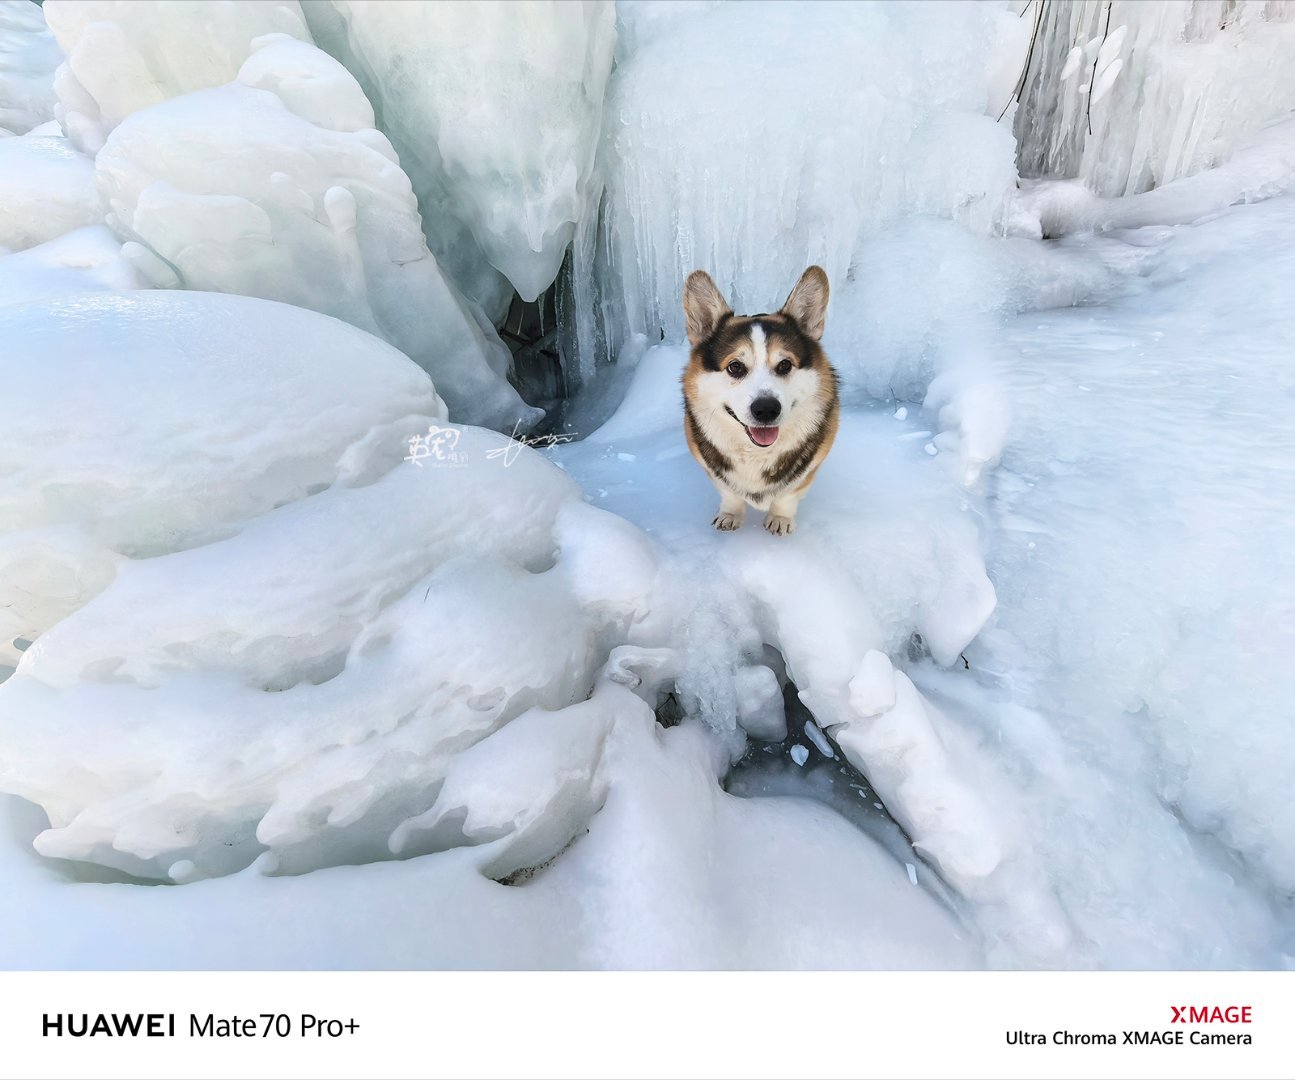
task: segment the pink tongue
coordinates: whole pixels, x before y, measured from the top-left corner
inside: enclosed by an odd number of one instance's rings
[[[771,446],[777,439],[779,432],[779,427],[775,426],[768,427],[751,427],[749,430],[754,441],[759,445],[763,447]]]

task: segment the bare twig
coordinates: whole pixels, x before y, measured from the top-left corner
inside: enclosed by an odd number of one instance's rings
[[[1024,90],[1038,38],[1044,7],[1046,0],[1031,0],[1035,5],[1035,17],[1029,46],[1022,70],[1012,93],[998,117],[1000,123],[1013,102],[1019,99]],[[1027,4],[1018,17],[1023,17],[1030,4]]]
[[[1093,70],[1090,76],[1086,110],[1087,126],[1088,134],[1092,135],[1091,110],[1094,86],[1096,81],[1097,67],[1101,52],[1100,45],[1093,59]],[[1102,38],[1102,45],[1104,45],[1109,34],[1109,25],[1111,16],[1112,0],[1107,0],[1105,25]]]

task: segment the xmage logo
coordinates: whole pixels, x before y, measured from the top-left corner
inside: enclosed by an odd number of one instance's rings
[[[1171,1006],[1172,1012],[1171,1024],[1252,1023],[1252,1006],[1248,1005],[1242,1006],[1194,1005],[1192,1006]]]

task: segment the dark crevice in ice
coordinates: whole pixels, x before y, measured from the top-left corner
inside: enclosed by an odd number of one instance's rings
[[[831,808],[878,843],[900,863],[914,868],[919,884],[951,908],[955,907],[954,894],[913,846],[911,838],[888,811],[882,798],[873,790],[865,775],[853,767],[833,744],[834,758],[823,754],[806,731],[806,724],[815,718],[799,698],[796,686],[789,681],[783,690],[788,733],[779,743],[749,739],[747,750],[724,778],[724,790],[739,797],[808,797]],[[802,747],[807,755],[799,766],[791,752]]]

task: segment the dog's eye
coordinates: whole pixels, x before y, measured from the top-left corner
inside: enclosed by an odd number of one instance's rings
[[[780,376],[785,376],[789,374],[794,366],[791,360],[784,358],[777,365],[775,369],[776,374]]]
[[[739,378],[745,375],[747,371],[745,364],[738,360],[731,360],[727,366],[727,371],[733,378]]]

